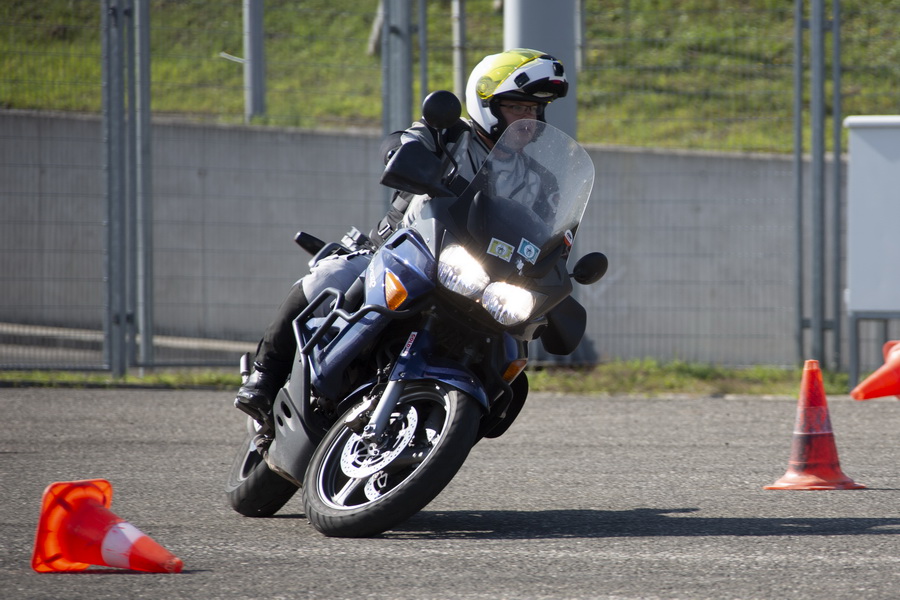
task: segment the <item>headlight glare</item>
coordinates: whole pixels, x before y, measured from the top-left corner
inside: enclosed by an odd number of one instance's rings
[[[440,283],[449,290],[469,298],[476,298],[489,283],[489,277],[479,262],[462,247],[458,245],[450,245],[441,252],[439,261],[438,274]]]
[[[521,287],[501,282],[495,282],[486,287],[483,297],[483,306],[497,321],[506,326],[513,326],[526,320],[531,316],[535,303],[535,299],[531,292]]]

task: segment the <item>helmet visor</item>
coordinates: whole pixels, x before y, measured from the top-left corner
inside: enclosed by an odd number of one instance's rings
[[[521,66],[542,56],[542,53],[525,49],[515,49],[485,58],[482,75],[476,84],[476,91],[479,97],[483,100],[491,97],[499,86],[515,71]]]

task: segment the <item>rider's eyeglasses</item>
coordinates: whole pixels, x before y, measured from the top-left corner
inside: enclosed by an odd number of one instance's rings
[[[499,104],[499,106],[509,111],[513,115],[518,117],[528,115],[536,116],[540,113],[541,105],[535,105],[531,106],[516,104]]]

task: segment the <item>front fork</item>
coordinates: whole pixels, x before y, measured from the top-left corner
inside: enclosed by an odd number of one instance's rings
[[[438,382],[457,389],[473,397],[488,411],[490,403],[487,394],[482,384],[466,366],[456,361],[451,361],[434,357],[427,351],[434,346],[430,330],[431,320],[429,318],[422,330],[411,332],[389,376],[388,382],[367,421],[365,417],[375,400],[371,398],[346,418],[345,425],[359,433],[363,441],[370,444],[376,444],[381,440],[390,422],[391,415],[399,402],[408,383],[424,380]]]
[[[371,444],[376,443],[380,441],[389,423],[391,414],[398,404],[403,392],[405,386],[405,382],[398,380],[390,380],[385,389],[368,422],[364,427],[361,434],[361,439],[365,442]]]

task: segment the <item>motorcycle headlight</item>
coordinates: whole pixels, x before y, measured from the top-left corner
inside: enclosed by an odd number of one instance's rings
[[[440,283],[449,290],[469,298],[475,298],[480,295],[490,281],[487,274],[479,262],[462,247],[458,245],[450,245],[441,252],[439,260],[438,275]]]
[[[483,306],[497,321],[506,326],[512,326],[527,320],[534,309],[535,299],[531,292],[521,287],[502,282],[495,282],[486,287],[483,297]]]

